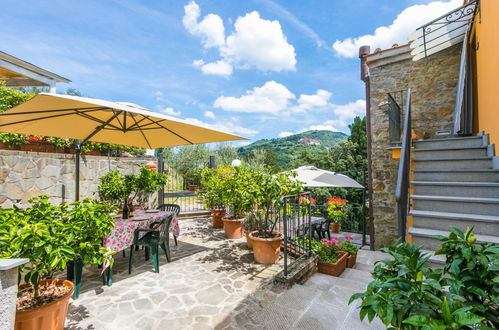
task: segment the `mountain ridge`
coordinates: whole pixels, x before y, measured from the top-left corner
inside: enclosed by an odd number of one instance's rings
[[[258,140],[246,146],[240,147],[238,150],[241,155],[246,156],[255,150],[261,149],[268,150],[272,150],[276,155],[280,166],[284,165],[295,158],[302,150],[320,151],[330,148],[347,139],[348,135],[344,133],[325,130],[311,130],[305,132],[294,134],[286,137],[269,139],[264,139]]]

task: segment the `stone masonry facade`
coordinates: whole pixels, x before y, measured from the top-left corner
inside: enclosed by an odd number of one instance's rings
[[[370,80],[372,147],[374,206],[375,244],[377,248],[390,245],[398,238],[397,229],[397,210],[395,196],[395,190],[397,181],[398,159],[393,159],[390,151],[389,126],[388,113],[377,105],[387,100],[387,93],[391,93],[411,89],[412,103],[412,126],[418,138],[434,138],[436,132],[452,130],[453,115],[459,71],[460,58],[462,45],[458,44],[445,50],[415,62],[410,55],[410,50],[408,46],[402,46],[368,55],[368,62],[370,74]],[[400,105],[402,97],[399,92],[397,101]],[[403,96],[405,105],[406,92]]]
[[[0,206],[5,209],[15,205],[23,207],[31,197],[42,195],[49,195],[51,203],[59,203],[63,201],[70,202],[74,201],[75,177],[75,156],[70,154],[46,153],[6,150],[0,150]],[[98,199],[97,189],[99,184],[99,178],[109,171],[117,169],[125,174],[138,173],[141,166],[154,159],[150,157],[135,158],[96,156],[82,156],[80,168],[80,199],[87,197]]]

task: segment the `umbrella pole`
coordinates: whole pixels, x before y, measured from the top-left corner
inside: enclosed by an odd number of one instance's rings
[[[81,142],[77,139],[75,146],[75,201],[79,201],[79,191],[80,171],[80,166],[81,146]]]

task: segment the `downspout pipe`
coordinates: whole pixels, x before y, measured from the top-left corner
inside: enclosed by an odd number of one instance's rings
[[[368,196],[369,206],[368,210],[369,214],[370,238],[370,249],[374,251],[375,237],[375,232],[373,210],[373,185],[372,162],[372,143],[371,122],[370,88],[369,69],[367,65],[367,60],[366,56],[370,53],[370,46],[362,46],[359,48],[360,70],[360,78],[365,83],[366,105],[366,124],[367,146],[368,170]]]

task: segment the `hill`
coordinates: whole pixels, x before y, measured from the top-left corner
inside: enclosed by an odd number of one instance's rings
[[[326,149],[334,146],[348,138],[348,135],[340,132],[335,132],[324,130],[319,131],[316,130],[312,131],[308,131],[282,138],[264,139],[256,141],[246,146],[239,148],[239,153],[243,156],[250,154],[253,150],[262,149],[272,150],[276,155],[280,166],[284,166],[292,160],[298,154],[303,150],[317,151]]]

